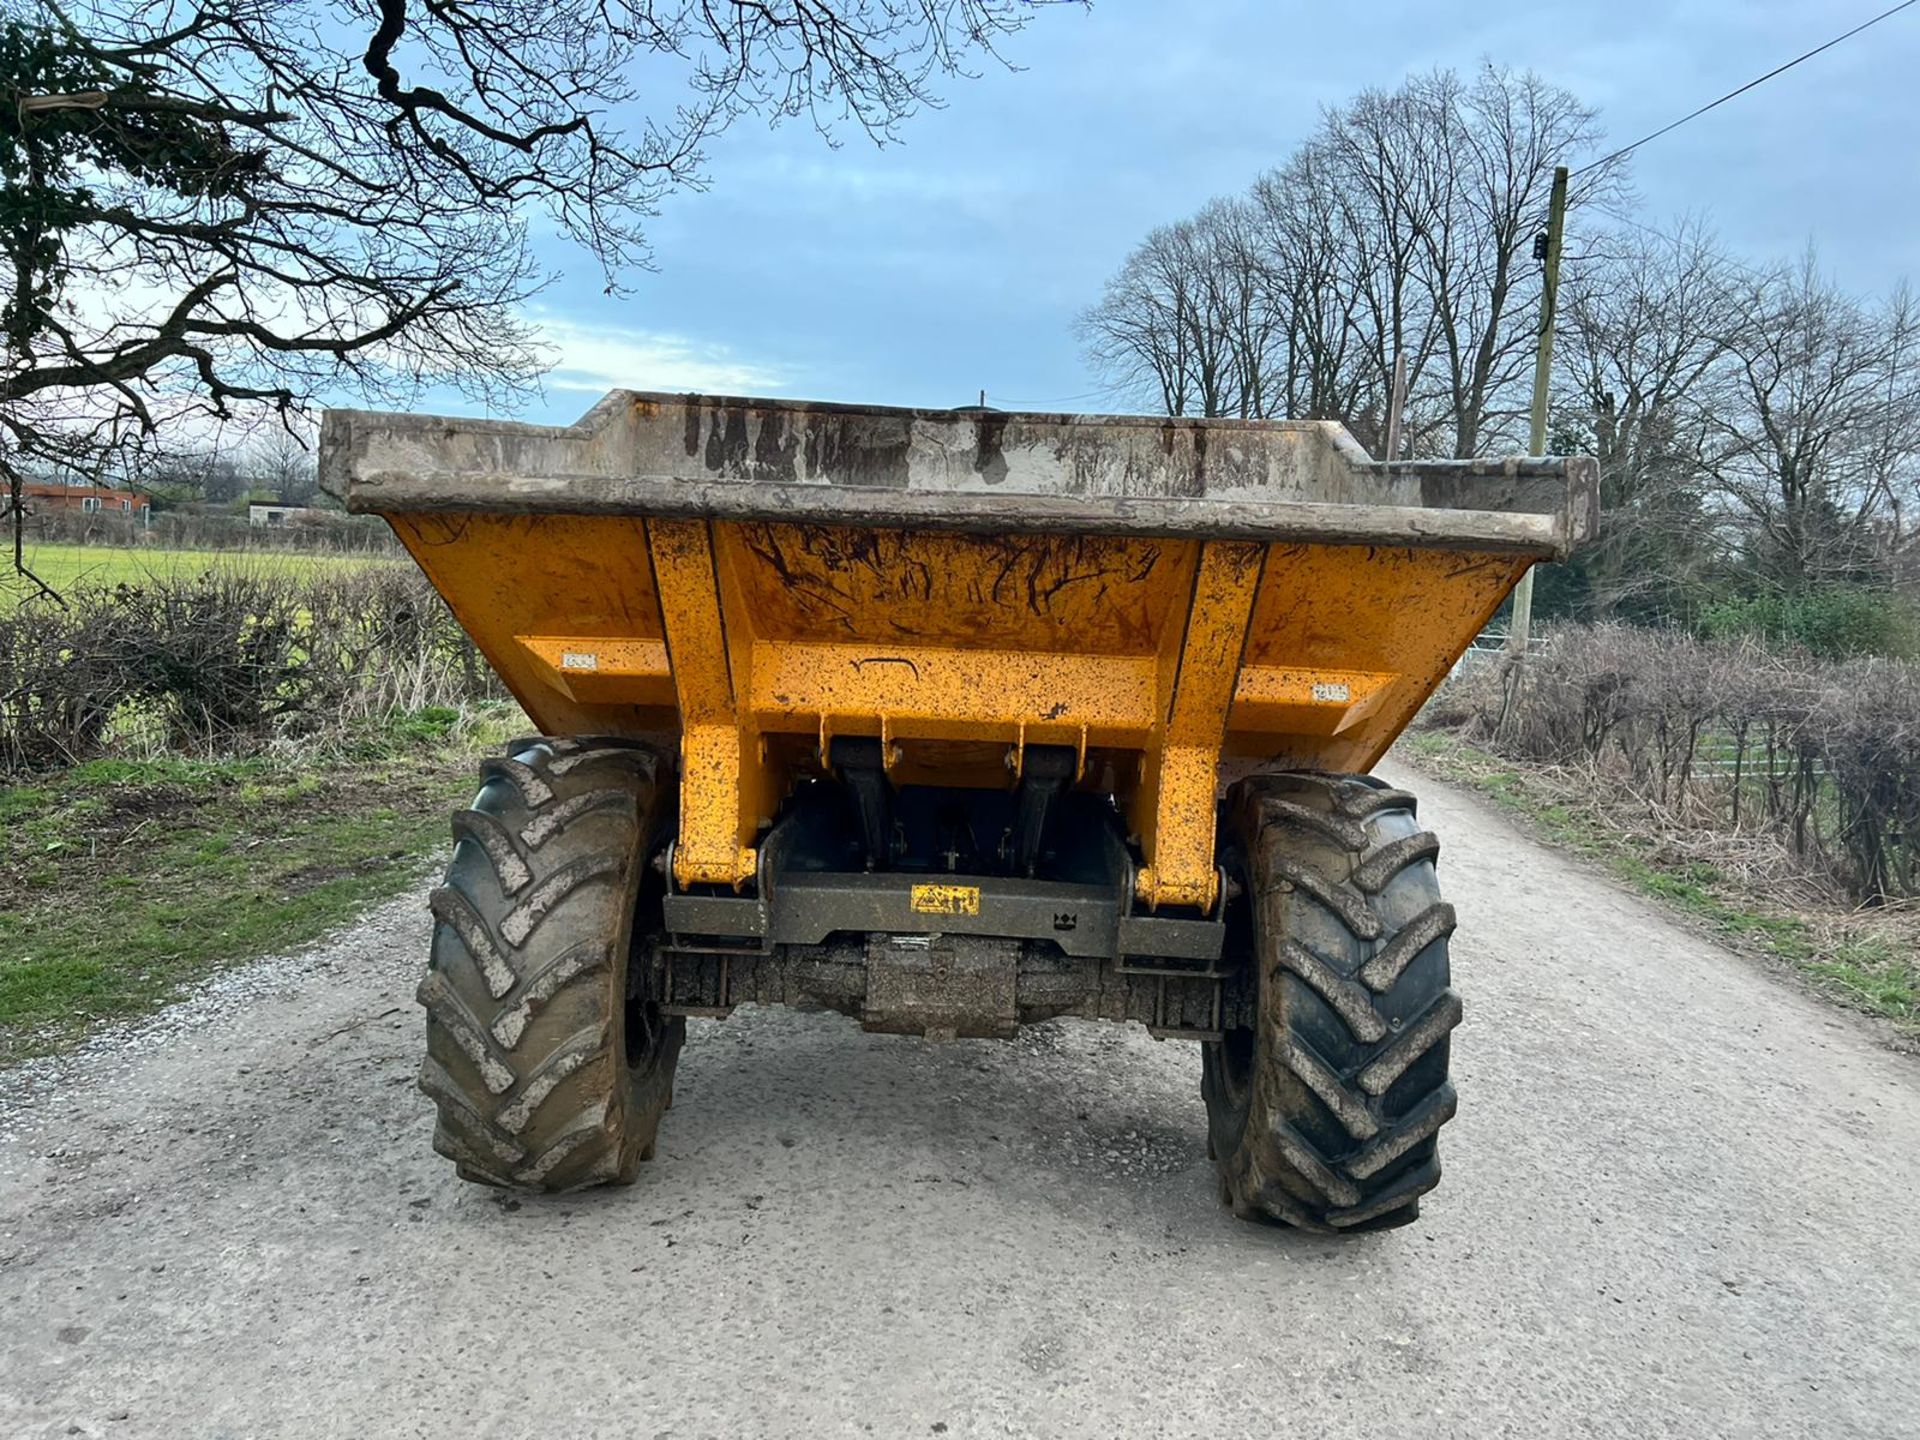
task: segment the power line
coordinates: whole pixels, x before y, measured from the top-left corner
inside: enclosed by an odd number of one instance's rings
[[[1743,261],[1728,253],[1720,247],[1719,236],[1714,232],[1708,231],[1696,241],[1635,219],[1622,212],[1603,209],[1601,213],[1612,223],[1633,229],[1677,247],[1704,242],[1711,248],[1714,263],[1763,282],[1770,280],[1780,273],[1781,266],[1768,267]]]
[[[1107,390],[1093,390],[1074,395],[1051,397],[1040,399],[1024,399],[1005,397],[996,393],[990,396],[991,400],[1010,405],[1020,406],[1031,405],[1039,406],[1065,404],[1087,400],[1109,398],[1111,392]]]
[[[1600,167],[1623,157],[1818,55],[1840,44],[1915,4],[1920,0],[1902,0],[1897,4],[1654,131],[1572,172],[1575,176]],[[1107,398],[1111,391],[1091,391],[1083,394],[1044,400],[1025,400],[994,396],[1004,403],[1017,406],[1066,404],[1094,398]],[[1680,239],[1622,214],[1614,214],[1612,218],[1625,225],[1674,244],[1684,243]],[[1764,272],[1722,254],[1715,257],[1730,267],[1756,278],[1765,278]]]
[[[1602,211],[1610,220],[1676,246],[1684,246],[1695,242],[1632,218],[1626,214],[1614,211]],[[1768,280],[1770,272],[1743,262],[1721,251],[1715,237],[1710,234],[1701,238],[1713,247],[1715,262],[1759,280]]]
[[[1916,0],[1904,0],[1866,21],[1756,78],[1661,128],[1581,168],[1575,175],[1608,164],[1661,137],[1813,57],[1837,45],[1920,1]]]

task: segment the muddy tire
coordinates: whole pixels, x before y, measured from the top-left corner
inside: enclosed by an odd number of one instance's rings
[[[1461,1017],[1461,1003],[1449,986],[1448,939],[1455,925],[1452,909],[1441,901],[1434,866],[1438,842],[1416,822],[1414,797],[1365,776],[1280,775],[1246,781],[1230,792],[1223,814],[1222,858],[1245,890],[1229,915],[1229,946],[1248,960],[1255,1023],[1204,1047],[1203,1088],[1222,1197],[1238,1215],[1323,1232],[1389,1228],[1417,1218],[1420,1197],[1439,1181],[1436,1133],[1457,1107],[1448,1076],[1449,1034]]]
[[[630,1183],[652,1151],[684,1034],[684,1020],[662,1018],[652,1000],[651,936],[656,933],[660,883],[650,861],[675,811],[670,764],[652,751],[618,740],[516,740],[507,758],[482,762],[483,785],[471,809],[454,816],[455,849],[443,885],[430,896],[435,925],[429,967],[416,997],[427,1011],[427,1051],[419,1082],[439,1110],[434,1145],[470,1182],[553,1193],[601,1183]]]

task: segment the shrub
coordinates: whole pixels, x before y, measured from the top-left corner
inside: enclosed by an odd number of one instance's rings
[[[230,549],[395,555],[402,552],[385,522],[376,517],[327,512],[325,516],[289,526],[257,526],[248,521],[243,500],[238,514],[212,512],[205,508],[156,510],[146,522],[136,515],[31,507],[24,523],[27,545],[41,543],[76,543],[156,549]]]
[[[338,575],[246,575],[218,571],[198,577],[76,587],[63,607],[45,598],[26,599],[0,626],[0,772],[69,764],[139,744],[188,751],[243,751],[278,735],[325,736],[369,720],[405,713],[417,728],[448,707],[504,692],[436,593],[416,571],[385,567]]]
[[[151,704],[174,749],[204,749],[266,735],[275,720],[311,707],[315,680],[296,649],[301,627],[299,586],[293,582],[214,571],[178,582],[115,585],[94,607],[90,635],[94,649],[132,681],[131,696]]]
[[[1802,648],[1817,656],[1835,659],[1871,655],[1913,658],[1920,653],[1920,619],[1907,604],[1885,593],[1856,588],[1830,588],[1797,595],[1769,595],[1722,601],[1707,607],[1700,618],[1700,630],[1706,638],[1727,640],[1747,638]]]
[[[1461,730],[1478,742],[1517,760],[1587,767],[1616,791],[1629,792],[1671,822],[1707,829],[1775,834],[1807,869],[1861,902],[1920,895],[1920,664],[1885,658],[1834,660],[1623,626],[1558,626],[1518,673],[1510,700],[1498,669],[1487,664],[1447,682],[1422,721]]]
[[[42,768],[77,761],[99,752],[115,711],[134,694],[137,682],[98,641],[87,622],[92,613],[85,608],[68,611],[38,600],[23,605],[0,625],[0,770]]]

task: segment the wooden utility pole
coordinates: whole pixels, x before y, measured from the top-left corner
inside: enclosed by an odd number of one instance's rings
[[[1394,462],[1400,458],[1403,417],[1407,388],[1407,359],[1404,350],[1395,354],[1388,406],[1385,441],[1381,459],[1387,462]]]
[[[1546,452],[1550,377],[1556,313],[1556,304],[1569,173],[1565,165],[1555,169],[1550,198],[1549,222],[1545,238],[1543,295],[1532,399],[1529,455],[1539,457]],[[1530,631],[1535,570],[1530,567],[1516,587],[1507,648],[1514,656],[1525,653]]]

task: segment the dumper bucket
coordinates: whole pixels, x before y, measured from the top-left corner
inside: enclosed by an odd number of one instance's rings
[[[1336,423],[917,410],[614,391],[571,428],[335,410],[325,417],[322,480],[355,511],[383,514],[535,723],[549,735],[617,734],[678,745],[682,809],[671,869],[680,887],[751,887],[759,843],[797,782],[822,770],[838,739],[872,740],[893,783],[1006,787],[1036,745],[1072,751],[1075,784],[1115,798],[1137,850],[1136,897],[1147,907],[1211,907],[1217,894],[1214,799],[1222,784],[1263,769],[1367,770],[1378,760],[1532,562],[1565,556],[1595,525],[1596,467],[1587,458],[1374,463]]]

